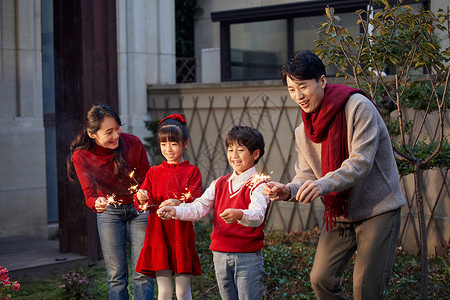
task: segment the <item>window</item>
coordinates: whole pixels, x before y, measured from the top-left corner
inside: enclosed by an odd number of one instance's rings
[[[368,1],[355,1],[347,0],[325,1],[320,0],[316,1],[306,1],[287,4],[264,6],[253,8],[215,12],[211,13],[212,22],[220,22],[221,48],[221,81],[248,80],[279,79],[279,71],[282,64],[286,62],[293,52],[298,50],[313,49],[318,38],[316,29],[324,19],[325,8],[328,4],[333,7],[336,13],[343,18],[344,25],[350,29],[352,35],[358,33],[360,29],[356,24],[357,16],[354,12],[359,9],[367,9]],[[327,74],[332,75],[337,72],[332,68],[327,68]],[[423,5],[427,5],[429,1],[420,1]],[[414,1],[404,1],[404,3],[417,3]]]
[[[230,67],[231,79],[236,80],[258,79],[265,78],[274,78],[279,76],[279,66],[284,63],[287,51],[286,46],[286,22],[282,20],[267,21],[246,23],[230,24]]]

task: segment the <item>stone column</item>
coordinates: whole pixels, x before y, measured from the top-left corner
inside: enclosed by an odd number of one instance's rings
[[[134,134],[142,139],[149,136],[149,131],[145,129],[144,121],[149,119],[147,112],[147,84],[174,84],[176,80],[175,49],[175,1],[161,0],[136,0],[132,1],[118,0],[117,5],[118,40],[119,78],[119,109],[125,132]]]
[[[45,168],[45,139],[43,121],[42,81],[41,22],[41,4],[39,0],[29,1],[0,1],[0,121],[2,128],[0,134],[1,145],[0,152],[0,236],[20,235],[47,238],[48,234],[47,223],[46,177]]]

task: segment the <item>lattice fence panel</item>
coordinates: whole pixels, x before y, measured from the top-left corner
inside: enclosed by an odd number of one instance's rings
[[[235,125],[243,125],[255,127],[262,133],[265,139],[265,154],[256,167],[262,173],[270,173],[273,179],[285,183],[290,182],[295,174],[294,165],[296,160],[294,131],[301,121],[301,111],[297,105],[289,99],[284,86],[254,87],[239,87],[232,85],[228,87],[222,85],[213,89],[189,88],[182,91],[178,89],[161,89],[149,90],[148,110],[151,117],[160,119],[171,113],[183,113],[187,117],[191,140],[187,155],[190,162],[201,169],[204,189],[215,179],[232,171],[227,161],[224,140],[228,131]],[[440,170],[432,170],[424,172],[424,196],[427,218],[428,239],[430,252],[438,251],[449,240],[450,232],[448,217],[450,194],[448,180],[448,171]],[[311,205],[304,205],[296,203],[275,202],[271,206],[268,217],[267,230],[291,231],[309,229],[322,224],[323,206],[320,201],[316,201]],[[414,250],[418,249],[419,239],[413,175],[407,175],[401,182],[408,204],[402,210],[402,224],[400,236],[400,242],[405,249]],[[436,139],[437,122],[427,118],[425,125],[426,135],[431,139]],[[419,112],[410,112],[406,115],[417,123],[423,116]],[[449,115],[446,114],[446,135],[449,136]]]

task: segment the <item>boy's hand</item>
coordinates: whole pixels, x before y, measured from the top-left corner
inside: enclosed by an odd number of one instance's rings
[[[168,220],[175,217],[176,215],[176,209],[172,206],[166,206],[159,208],[156,213],[160,218],[164,220]]]
[[[223,219],[225,223],[230,224],[234,223],[237,220],[241,220],[243,216],[243,213],[241,209],[225,209],[219,216]]]
[[[268,198],[272,201],[276,201],[285,200],[289,198],[290,192],[289,188],[285,185],[278,182],[275,182],[271,181],[264,185],[262,193],[268,196]]]
[[[148,192],[145,190],[139,189],[136,195],[137,199],[139,200],[139,204],[142,205],[144,205],[147,201],[149,199]]]
[[[177,199],[168,199],[164,201],[160,204],[161,205],[158,207],[162,208],[160,207],[171,206],[177,206],[181,204],[181,201]]]
[[[100,197],[96,199],[95,204],[95,210],[99,213],[101,213],[105,211],[107,207],[107,199],[104,197]]]

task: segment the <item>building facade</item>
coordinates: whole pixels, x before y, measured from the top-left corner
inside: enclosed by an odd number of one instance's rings
[[[211,99],[223,97],[220,109],[226,111],[227,89],[247,88],[251,90],[251,97],[284,98],[286,94],[278,79],[278,68],[294,50],[313,48],[315,37],[314,27],[319,23],[328,2],[350,23],[354,22],[354,11],[367,5],[368,1],[338,0],[334,1],[242,0],[198,0],[199,11],[195,23],[195,51],[197,84],[176,85],[175,40],[175,1],[159,0],[71,0],[0,0],[0,121],[2,125],[0,136],[2,147],[0,151],[0,236],[24,235],[45,238],[49,237],[49,224],[56,224],[63,239],[72,239],[67,235],[86,219],[77,219],[79,215],[90,214],[85,210],[79,187],[66,183],[64,161],[70,140],[81,126],[84,111],[93,103],[109,103],[118,110],[124,124],[123,129],[143,139],[149,135],[143,121],[160,116],[152,113],[152,93],[163,90],[166,95],[160,102],[167,106],[160,109],[161,114],[170,111],[171,97],[189,97],[201,90],[205,98],[205,108]],[[434,11],[449,5],[445,0],[420,1],[413,5],[425,5]],[[258,81],[264,88],[264,92],[258,93]],[[77,236],[82,236],[87,229],[83,227]],[[77,252],[85,252],[86,244]],[[214,95],[215,86],[221,94]],[[444,237],[448,237],[448,232],[442,229]],[[69,224],[61,229],[61,222]],[[70,245],[63,250],[73,250]],[[278,163],[287,163],[282,158]],[[202,174],[206,179],[211,174]]]

